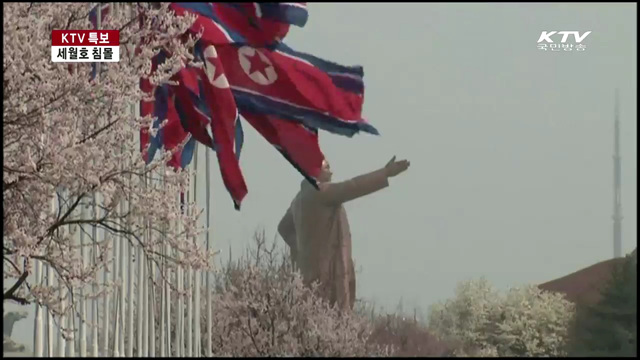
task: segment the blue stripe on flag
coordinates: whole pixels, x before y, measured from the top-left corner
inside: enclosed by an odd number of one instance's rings
[[[101,20],[105,20],[106,16],[109,14],[110,8],[109,4],[100,4],[91,9],[89,15],[89,19],[92,24],[94,29],[97,29],[97,11],[99,6],[103,7],[102,8],[102,15]],[[97,63],[91,63],[91,75],[90,80],[94,80],[97,74]],[[106,68],[106,62],[101,67],[101,69]]]
[[[364,76],[363,66],[346,66],[322,59],[313,55],[300,52],[294,50],[282,42],[269,46],[270,50],[275,50],[287,55],[301,59],[309,63],[323,71],[329,73],[343,74],[361,78]]]
[[[247,111],[261,114],[277,116],[283,119],[302,123],[309,127],[322,129],[334,133],[350,137],[360,131],[368,132],[375,135],[379,135],[378,130],[370,124],[362,122],[348,122],[326,114],[310,109],[297,106],[270,98],[235,87],[231,87],[237,104],[240,111]]]
[[[236,157],[239,161],[244,141],[244,134],[243,129],[241,123],[240,117],[238,114],[235,125],[235,147]]]
[[[181,2],[177,3],[174,3],[183,8],[191,10],[211,19],[218,20],[214,12],[211,3],[194,2]]]
[[[105,4],[101,3],[91,9],[89,15],[89,19],[92,24],[96,29],[97,27],[97,12],[99,5],[101,8],[101,20],[105,20],[105,17],[109,14],[110,10],[110,5],[109,3]]]
[[[333,84],[344,90],[357,94],[364,94],[364,84],[361,78],[359,79],[353,78],[348,76],[344,76],[336,74],[328,74],[332,80]]]
[[[270,46],[270,50],[275,50],[287,56],[295,58],[299,60],[307,62],[327,74],[333,81],[335,85],[345,90],[353,92],[358,94],[362,94],[364,90],[364,84],[363,80],[364,74],[363,66],[346,66],[331,62],[312,55],[296,51],[286,45],[282,42]]]
[[[216,15],[214,9],[215,6],[220,6],[213,3],[200,3],[187,2],[183,3],[174,3],[177,5],[185,9],[190,10],[199,14],[206,17],[214,22],[230,36],[231,42],[235,43],[244,44],[248,41],[241,35],[235,31],[223,25],[219,18]]]
[[[183,169],[185,168],[191,163],[195,149],[196,149],[196,141],[195,139],[192,135],[185,145],[182,150],[181,159],[181,166]]]
[[[168,100],[168,85],[163,85],[163,86],[156,88],[155,94],[154,115],[155,119],[152,126],[154,129],[158,129],[161,123],[166,119],[168,106],[167,102]],[[147,158],[147,163],[150,163],[153,159],[157,150],[162,147],[162,136],[164,129],[159,129],[155,137],[151,136],[150,139]]]
[[[308,12],[306,6],[301,4],[298,6],[292,4],[282,3],[274,3],[270,2],[268,3],[259,3],[260,8],[262,13],[262,17],[302,27],[304,27],[308,19]]]

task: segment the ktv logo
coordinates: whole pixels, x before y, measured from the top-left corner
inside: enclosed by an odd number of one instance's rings
[[[586,46],[582,42],[590,35],[592,31],[583,32],[581,35],[579,31],[542,31],[537,42],[538,44],[538,49],[546,51],[550,50],[555,52],[560,51],[567,52],[575,50],[580,52],[586,50]],[[568,44],[568,41],[572,35],[574,42]]]
[[[570,35],[573,35],[576,43],[580,43],[593,31],[586,31],[581,36],[579,31],[542,31],[537,43],[540,43],[544,41],[547,43],[555,43],[551,37],[554,35],[563,35],[559,43],[566,43]]]

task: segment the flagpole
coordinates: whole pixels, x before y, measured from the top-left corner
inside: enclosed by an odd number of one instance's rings
[[[46,308],[46,318],[47,340],[47,357],[54,357],[53,340],[53,317],[49,305]],[[52,276],[51,265],[49,264],[43,269],[47,271],[45,275],[46,279],[46,284],[47,288],[51,289],[53,285]],[[52,195],[50,205],[51,212],[54,216],[56,212],[56,207],[57,195],[56,190]]]
[[[171,276],[171,271],[168,265],[165,266],[164,280],[163,285],[166,293],[165,297],[166,315],[166,331],[167,337],[166,341],[167,351],[167,356],[172,358],[171,337],[171,325],[172,321],[171,314],[171,288],[169,283]],[[164,252],[166,257],[171,256],[171,248],[169,242],[165,240]],[[164,171],[165,164],[161,164]],[[166,180],[163,175],[163,184]],[[166,226],[171,226],[171,224],[167,224]],[[165,258],[165,263],[168,262]]]
[[[99,309],[98,298],[94,297],[92,300],[92,357],[98,357],[99,355],[98,333],[99,321]],[[95,265],[97,261],[97,254],[99,250],[98,243],[98,238],[97,225],[92,225],[93,253],[92,259]],[[98,209],[97,202],[100,197],[94,192],[92,195],[93,202],[92,207],[93,217],[97,222],[98,216]],[[95,273],[96,278],[93,287],[94,296],[97,292],[98,272]]]
[[[119,334],[118,329],[119,316],[118,301],[120,297],[120,293],[116,290],[114,292],[114,297],[115,315],[114,324],[112,352],[112,357],[119,357]],[[114,233],[114,237],[113,241],[114,245],[113,252],[113,263],[112,280],[113,284],[116,284],[118,279],[118,266],[117,257],[120,251],[120,239],[116,239]],[[109,313],[111,310],[109,307],[105,308],[105,313]],[[122,209],[122,203],[123,199],[120,199],[121,203],[119,205],[121,211]],[[108,351],[108,347],[104,349]],[[105,339],[105,345],[107,342]]]
[[[92,301],[92,356],[98,357],[99,353],[98,327],[100,323],[99,318],[99,301],[96,296]],[[98,241],[98,236],[97,225],[92,225],[92,237],[94,246],[93,249],[93,259],[94,265],[97,261],[97,255],[99,250]],[[96,9],[96,28],[100,30],[102,17],[101,16],[102,12],[101,3],[95,3]],[[98,220],[98,207],[97,202],[100,197],[94,192],[92,196],[93,200],[93,213],[94,219]],[[95,64],[96,75],[94,80],[97,84],[100,79],[100,64],[99,62]],[[94,283],[93,288],[94,294],[97,293],[98,274],[96,271],[96,283]]]
[[[58,357],[65,357],[66,354],[65,349],[66,345],[66,341],[64,338],[62,330],[66,320],[64,313],[66,305],[65,297],[63,295],[63,291],[64,289],[62,279],[59,277],[57,277],[57,284],[59,291],[60,298],[60,302],[62,313],[60,316],[58,326],[58,336],[57,343]],[[58,201],[59,207],[61,203],[60,199],[61,197],[60,193],[58,193]],[[60,227],[58,231],[63,233],[63,227]],[[57,191],[65,191],[60,189]]]
[[[85,286],[82,286],[80,294],[80,322],[79,327],[80,357],[85,358],[87,354],[87,333],[86,329],[87,309],[87,303],[85,291]],[[82,266],[85,267],[87,263],[85,245],[85,240],[84,231],[81,229],[79,236],[80,245],[82,262]],[[87,217],[86,212],[86,206],[83,204],[81,207],[81,218],[84,219]]]
[[[126,335],[127,345],[126,356],[131,358],[134,354],[134,350],[133,346],[134,342],[134,302],[133,304],[134,294],[135,266],[134,262],[135,250],[135,244],[131,240],[128,247],[128,263],[127,292],[128,296],[127,301],[127,337]],[[129,106],[131,112],[134,117],[138,115],[135,102]],[[128,7],[129,16],[133,19],[134,13],[133,5],[129,4]],[[146,171],[146,167],[143,167],[143,171]]]
[[[206,357],[213,357],[212,350],[212,302],[210,270],[206,270],[206,282],[205,286],[206,296]],[[205,148],[205,177],[206,215],[207,217],[206,222],[207,226],[206,231],[206,245],[207,253],[209,253],[211,245],[210,232],[210,190],[211,186],[210,175],[210,152],[208,148]]]
[[[183,287],[183,279],[184,275],[181,267],[178,263],[176,270],[176,274],[178,298],[176,319],[176,323],[175,352],[175,357],[183,357],[183,334],[184,314],[183,293],[182,295]],[[174,252],[176,257],[180,260],[180,254],[176,248]],[[182,229],[181,224],[178,220],[178,227],[179,233]]]
[[[127,240],[125,236],[121,235],[120,237],[119,260],[119,270],[120,274],[119,291],[119,297],[117,317],[116,326],[118,330],[116,338],[117,344],[118,344],[119,356],[124,356],[125,352],[125,332],[124,319],[125,303],[126,299],[125,296],[127,288],[126,287],[128,275],[125,266],[127,261],[126,252]],[[121,227],[128,231],[128,219],[121,219]],[[124,198],[121,207],[121,213],[124,213],[125,209],[124,202]],[[127,202],[127,207],[130,207],[130,196]],[[129,185],[131,182],[130,175],[129,177]]]
[[[155,285],[154,283],[157,279],[157,267],[152,260],[148,262],[148,273],[149,284],[148,288],[149,296],[147,297],[149,302],[148,311],[148,351],[147,353],[149,357],[155,357],[156,351],[155,331],[156,329],[156,314],[157,306]],[[153,244],[153,236],[154,238],[151,219],[147,223],[148,240]],[[150,176],[148,186],[156,188],[160,185],[160,180]],[[153,251],[157,250],[157,246],[153,246]]]
[[[168,320],[169,313],[165,311],[165,307],[169,307],[169,296],[167,283],[168,273],[166,256],[168,256],[168,247],[166,239],[166,224],[161,224],[162,233],[159,235],[164,238],[164,245],[161,244],[159,249],[163,256],[162,259],[162,263],[160,271],[160,277],[162,280],[160,287],[161,297],[160,308],[160,340],[159,347],[160,357],[167,357],[166,347],[169,342],[170,344],[170,325],[167,330],[165,326],[169,323]],[[163,189],[167,180],[164,177],[164,170],[163,172],[163,177],[158,178],[159,186]],[[170,349],[167,355],[171,356]]]
[[[154,282],[157,278],[157,266],[155,266],[154,262],[150,261],[148,266],[149,268],[149,278],[150,282],[149,287],[149,324],[149,348],[148,357],[155,357],[156,351],[155,331],[156,325],[155,319],[156,315],[156,307],[157,305],[155,287]],[[149,240],[153,243],[153,234],[151,221],[149,221],[148,226],[149,226],[148,231]],[[157,187],[158,181],[151,178],[149,185],[155,188]]]
[[[200,319],[200,309],[201,305],[200,298],[201,273],[196,270],[194,276],[194,293],[195,291],[194,300],[194,314],[195,324],[194,335],[195,339],[194,348],[195,346],[194,356],[201,357],[200,348],[201,338],[200,330],[201,326]],[[194,181],[193,200],[194,204],[197,204],[198,197],[197,199],[198,160],[198,150],[200,147],[196,141],[194,152]],[[198,236],[195,236],[194,242],[198,242]]]
[[[119,277],[120,280],[118,285],[119,293],[116,309],[115,335],[114,352],[114,357],[124,356],[125,352],[125,331],[124,320],[126,295],[127,273],[125,266],[127,261],[126,253],[127,239],[124,235],[120,234],[119,238],[120,244],[118,256]],[[123,9],[116,3],[110,3],[111,8],[110,11],[117,17]],[[122,228],[128,231],[128,219],[121,219],[120,223]],[[120,207],[121,214],[125,214],[125,200],[123,197]],[[127,207],[130,207],[130,197],[126,199]],[[129,175],[128,183],[131,184],[131,175]],[[124,146],[121,147],[121,152],[124,153]],[[116,266],[114,262],[114,271]]]
[[[124,285],[123,278],[124,274],[123,267],[123,255],[125,243],[125,235],[119,234],[114,240],[114,245],[113,282],[117,287],[117,292],[114,292],[114,301],[115,313],[113,346],[113,357],[120,357],[124,349],[121,345],[121,341],[124,331],[120,324],[124,321],[122,314],[122,308],[124,305]],[[122,217],[125,212],[124,204],[127,198],[123,196],[120,201],[119,205],[120,219],[119,221],[121,228],[124,228],[125,221]],[[118,8],[115,3],[108,3],[110,13],[116,17],[119,15]],[[124,162],[121,162],[121,170],[124,171],[126,166]],[[121,155],[124,154],[124,145],[121,145],[120,150]],[[102,6],[99,11],[102,12]]]
[[[166,334],[165,330],[166,318],[165,308],[167,300],[165,294],[166,296],[166,287],[165,283],[166,275],[166,261],[164,257],[166,256],[165,249],[164,245],[160,245],[160,251],[163,256],[162,260],[161,277],[162,280],[160,289],[161,293],[160,310],[160,342],[159,347],[160,357],[165,357],[166,355],[165,349],[166,339]],[[162,180],[160,187],[164,185]],[[161,236],[165,236],[164,232]],[[164,226],[161,227],[164,229]]]
[[[148,312],[149,306],[149,279],[150,273],[147,264],[147,257],[143,246],[139,246],[142,250],[142,258],[140,263],[143,279],[142,287],[143,285],[143,296],[142,307],[139,308],[139,312],[143,317],[143,329],[142,333],[143,341],[143,357],[149,357],[149,316]],[[149,225],[148,218],[144,217],[143,222],[145,229],[143,233],[144,244],[151,241],[149,237]],[[148,187],[152,177],[145,177],[144,185],[146,189]]]
[[[75,319],[74,304],[70,300],[70,308],[71,310],[67,319],[67,326],[71,331],[71,339],[67,340],[67,344],[66,348],[68,357],[75,357],[75,346],[77,337],[75,334]],[[68,231],[72,234],[72,229],[77,230],[79,226],[68,225]],[[78,210],[79,209],[75,208],[71,215],[73,221],[74,214],[78,215],[77,214]],[[77,66],[75,70],[77,73]]]
[[[160,322],[159,326],[160,334],[160,338],[159,349],[160,357],[166,357],[166,341],[167,333],[165,328],[167,321],[166,316],[165,307],[167,303],[165,279],[166,279],[166,260],[165,258],[166,254],[164,245],[160,245],[159,251],[163,254],[162,263],[160,271],[160,276],[161,280],[160,291],[161,292],[160,299]],[[160,236],[166,239],[165,234],[166,236],[164,223],[161,227],[163,230]],[[159,179],[160,187],[163,188],[164,186],[164,179]]]
[[[44,330],[43,307],[36,301],[36,309],[34,323],[34,357],[44,357],[44,338],[43,340]],[[35,283],[41,286],[44,278],[49,276],[45,274],[46,271],[45,264],[37,259],[35,262]],[[52,213],[55,209],[55,197],[52,197],[51,204]],[[41,136],[41,142],[44,143],[46,138],[45,131]],[[84,253],[83,255],[83,261],[84,259]],[[51,354],[47,355],[51,357]]]
[[[187,321],[185,336],[186,338],[186,348],[185,357],[192,357],[192,350],[193,342],[192,335],[193,321],[192,317],[193,313],[192,311],[193,301],[194,295],[193,297],[192,270],[190,266],[185,269],[186,271],[186,285],[185,287],[187,291],[186,303]],[[189,199],[193,194],[188,194]]]
[[[133,302],[135,294],[134,286],[135,274],[135,266],[134,261],[135,251],[136,247],[132,240],[128,246],[128,253],[127,259],[128,265],[127,292],[128,296],[127,301],[127,345],[126,356],[132,358],[134,353],[133,349],[134,341],[134,304]]]
[[[138,244],[136,259],[138,267],[137,272],[138,276],[137,287],[137,305],[138,309],[137,314],[137,356],[142,358],[143,354],[143,315],[144,311],[142,306],[143,302],[144,290],[144,267],[143,262],[144,260],[142,247]],[[147,175],[145,170],[143,181],[146,183],[146,179]],[[142,221],[144,222],[144,218]]]
[[[36,304],[36,309],[34,323],[34,357],[43,357],[43,326],[42,305],[41,307],[37,301]],[[41,261],[35,260],[35,283],[41,286],[42,278],[43,278],[42,273],[43,272],[42,265]]]
[[[188,295],[186,300],[187,302],[187,312],[186,341],[186,357],[193,357],[193,351],[193,305],[195,296],[194,291],[194,283],[193,270],[190,265],[187,269],[187,282],[186,287]],[[187,204],[195,203],[195,190],[197,171],[194,163],[194,174],[189,174],[189,186],[187,194]],[[193,210],[189,207],[189,211],[193,214]],[[197,158],[197,153],[193,155]],[[185,211],[187,211],[187,207],[185,205]]]
[[[49,307],[47,307],[47,357],[54,357],[54,350],[53,345],[54,341],[53,336],[53,317],[51,311]],[[46,269],[47,270],[46,277],[46,283],[47,287],[51,289],[53,285],[52,277],[53,273],[51,265],[48,265]],[[56,203],[55,197],[52,201],[52,208],[55,209]]]
[[[103,331],[102,356],[109,356],[109,338],[110,322],[109,318],[110,298],[109,294],[105,291],[103,302],[103,325],[102,327]],[[102,3],[97,3],[96,20],[96,28],[100,31],[102,23]],[[107,263],[103,270],[103,280],[105,286],[108,282],[109,277],[108,274],[108,265]],[[99,83],[101,72],[101,63],[97,62],[96,65],[96,77],[95,81]],[[103,229],[103,240],[106,240],[106,234]],[[107,250],[107,258],[109,258],[109,253]]]

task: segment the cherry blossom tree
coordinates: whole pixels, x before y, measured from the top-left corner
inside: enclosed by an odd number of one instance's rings
[[[429,310],[429,328],[444,340],[456,345],[455,355],[488,357],[503,356],[564,356],[565,345],[569,335],[569,326],[575,312],[573,304],[564,299],[562,295],[543,291],[534,285],[513,288],[502,294],[496,291],[485,278],[479,280],[462,282],[457,288],[455,297],[444,302],[434,304]]]
[[[355,312],[341,312],[337,307],[331,307],[327,301],[319,295],[316,288],[304,286],[300,274],[292,268],[289,256],[273,243],[269,244],[263,232],[255,235],[253,243],[243,255],[222,265],[217,273],[213,294],[212,343],[212,356],[357,356],[391,356],[395,348],[390,345],[380,345],[371,341],[373,326],[367,317]],[[172,355],[176,356],[175,339],[180,328],[186,337],[190,333],[185,323],[180,327],[178,316],[184,321],[188,312],[178,313],[177,301],[169,301],[171,318],[166,343],[172,348]],[[207,331],[202,331],[201,336],[201,353],[195,356],[207,356]],[[162,307],[156,307],[155,325],[158,329],[165,324],[160,323]],[[156,354],[160,354],[161,338],[156,330]],[[207,318],[193,319],[200,322],[201,329],[207,329]],[[156,288],[155,297],[161,299],[161,290]],[[205,288],[200,298],[206,298]],[[200,313],[206,314],[204,307]],[[180,345],[185,348],[185,340]],[[197,306],[205,307],[203,302]],[[135,307],[135,313],[141,308]]]
[[[228,263],[219,276],[214,297],[213,338],[213,353],[217,356],[307,356],[338,357],[389,356],[394,349],[368,342],[373,329],[367,318],[354,312],[342,312],[336,307],[332,307],[317,293],[317,287],[304,287],[300,273],[292,268],[289,256],[275,247],[275,243],[268,244],[263,233],[257,233],[252,247],[241,259]]]
[[[101,25],[103,29],[120,29],[121,62],[99,65],[99,75],[91,80],[91,65],[86,63],[68,64],[51,62],[51,29],[91,29],[88,3],[3,3],[3,91],[3,257],[4,279],[3,301],[12,300],[24,304],[34,302],[47,307],[56,317],[72,311],[81,297],[90,298],[110,290],[113,284],[96,282],[98,272],[113,268],[112,259],[107,255],[117,238],[125,238],[129,243],[142,248],[147,259],[156,265],[164,258],[170,266],[187,265],[195,269],[207,268],[212,255],[193,242],[193,237],[203,230],[196,225],[200,211],[192,211],[193,204],[186,205],[188,211],[181,212],[177,194],[186,189],[188,176],[186,172],[164,171],[163,162],[171,155],[167,153],[145,166],[140,155],[139,132],[142,127],[149,127],[153,118],[136,116],[129,108],[145,96],[139,89],[139,77],[148,77],[153,84],[167,84],[183,63],[192,61],[190,52],[197,38],[180,37],[194,21],[193,16],[177,17],[163,5],[140,3],[133,8],[118,3]],[[59,282],[58,286],[48,286],[30,276],[37,261],[52,269]],[[151,75],[151,59],[163,47],[171,56]],[[157,249],[168,242],[178,255],[169,258]],[[163,179],[163,186],[150,186],[146,179]],[[81,232],[86,240],[81,245],[77,240]],[[140,22],[136,14],[143,14],[146,21]]]

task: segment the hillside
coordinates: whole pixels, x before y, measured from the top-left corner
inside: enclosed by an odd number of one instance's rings
[[[614,266],[624,261],[624,258],[617,258],[600,262],[560,278],[538,285],[541,289],[554,292],[559,292],[565,294],[566,298],[575,303],[579,302],[589,304],[595,304],[601,298],[600,290],[607,281]]]

